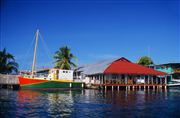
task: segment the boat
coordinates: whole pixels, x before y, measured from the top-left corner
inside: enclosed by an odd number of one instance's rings
[[[19,84],[21,89],[80,89],[84,88],[84,83],[82,82],[76,82],[73,78],[73,70],[66,70],[55,68],[41,70],[36,72],[35,70],[36,58],[36,54],[38,42],[39,29],[38,31],[37,29],[36,34],[36,41],[34,49],[34,52],[33,61],[31,74],[21,74],[18,76]]]

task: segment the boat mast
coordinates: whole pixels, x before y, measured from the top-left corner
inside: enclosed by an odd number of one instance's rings
[[[39,29],[37,29],[36,34],[36,41],[34,49],[34,54],[33,58],[32,71],[31,76],[34,77],[35,66],[36,62],[36,54],[38,42]]]

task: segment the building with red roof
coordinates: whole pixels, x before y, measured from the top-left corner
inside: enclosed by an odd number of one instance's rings
[[[93,64],[82,66],[75,70],[74,76],[76,80],[78,79],[83,81],[87,84],[103,86],[143,86],[145,89],[146,85],[147,87],[157,86],[166,86],[166,81],[167,73],[158,71],[151,68],[150,68],[134,63],[123,57],[122,58],[110,60],[106,60]]]
[[[128,74],[143,75],[166,75],[166,73],[162,72],[143,66],[133,63],[128,60],[124,58],[121,58],[113,62],[108,66],[104,72],[106,74]]]

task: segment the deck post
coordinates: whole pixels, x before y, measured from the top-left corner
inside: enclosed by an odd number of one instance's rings
[[[162,90],[162,83],[163,85],[162,80],[162,76],[160,79],[160,87]]]
[[[161,87],[157,86],[157,90],[158,89]]]
[[[164,88],[166,91],[167,87],[167,76],[165,76],[165,84]]]
[[[125,84],[127,84],[127,75],[125,75]]]
[[[82,88],[84,88],[84,84],[82,82]]]
[[[154,84],[154,81],[152,76],[151,79],[152,84]]]
[[[128,90],[130,90],[130,86],[128,86]]]
[[[160,83],[162,86],[162,78],[160,76]]]
[[[72,87],[72,83],[70,83],[69,85],[70,89]]]
[[[112,84],[112,92],[114,88],[114,87]]]
[[[90,80],[91,84],[92,84],[94,80],[94,76],[92,74],[92,79]]]
[[[149,89],[149,85],[150,81],[149,83],[150,75],[148,75],[148,82],[147,80],[148,84],[147,82],[148,86],[148,90]]]
[[[158,78],[156,76],[156,84],[158,84]]]
[[[165,76],[165,84],[167,84],[167,76]]]
[[[119,92],[119,86],[117,86],[118,90]]]
[[[105,92],[107,90],[107,86],[105,84]]]
[[[101,74],[100,76],[100,83],[102,86],[103,82],[103,78]]]
[[[145,83],[146,85],[145,80],[146,79],[145,75],[143,75],[144,83],[143,89],[145,90]]]

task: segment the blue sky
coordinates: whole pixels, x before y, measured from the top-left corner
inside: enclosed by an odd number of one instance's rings
[[[72,52],[78,59],[77,63],[78,65],[96,62],[95,61],[120,57],[125,57],[134,62],[136,62],[139,57],[146,55],[150,55],[156,64],[172,62],[180,62],[180,22],[179,15],[180,17],[179,0],[110,0],[77,0],[79,1],[71,0],[37,0],[1,0],[1,49],[6,47],[9,52],[15,55],[15,57],[20,66],[20,69],[30,69],[32,64],[33,42],[36,29],[39,27],[42,38],[39,42],[37,61],[37,67],[43,67],[52,66],[54,52],[60,47],[67,45],[71,48]]]

